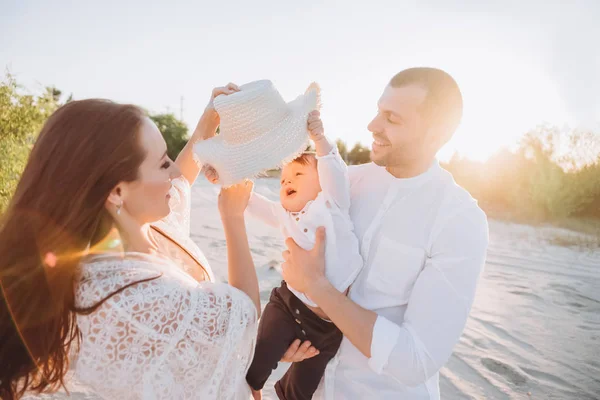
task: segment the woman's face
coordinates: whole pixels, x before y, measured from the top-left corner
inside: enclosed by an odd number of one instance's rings
[[[146,155],[138,170],[138,180],[123,184],[123,207],[131,217],[141,224],[155,222],[167,216],[170,212],[169,201],[169,192],[171,188],[171,180],[182,175],[179,169],[167,155],[167,146],[159,130],[150,118],[144,116],[139,133],[139,143]]]

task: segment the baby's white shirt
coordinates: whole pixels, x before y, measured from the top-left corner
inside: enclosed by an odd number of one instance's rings
[[[280,228],[285,238],[292,237],[300,247],[306,250],[313,249],[315,242],[316,229],[321,226],[326,228],[325,273],[327,278],[338,291],[344,292],[355,280],[363,265],[363,260],[360,254],[359,245],[349,213],[350,203],[350,189],[347,166],[340,156],[336,147],[328,154],[317,158],[317,165],[320,183],[322,191],[317,195],[316,199],[308,202],[300,212],[290,212],[283,208],[282,203],[272,201],[257,193],[253,192],[246,210],[249,214],[272,226]],[[304,294],[288,286],[295,295],[306,304],[313,307],[318,306]]]

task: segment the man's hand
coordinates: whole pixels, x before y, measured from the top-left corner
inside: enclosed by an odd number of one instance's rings
[[[302,249],[290,237],[286,241],[288,250],[283,253],[284,260],[283,267],[283,277],[288,284],[306,295],[319,306],[319,307],[342,332],[346,338],[350,340],[367,358],[371,358],[371,344],[374,326],[378,315],[372,311],[364,309],[335,288],[327,279],[324,273],[325,267],[325,230],[322,226],[316,230],[316,239],[315,246],[309,251]]]
[[[300,362],[306,359],[312,358],[320,353],[317,349],[312,346],[310,341],[306,341],[300,345],[301,341],[297,338],[290,346],[283,356],[280,362],[286,362],[290,363],[295,362]]]
[[[300,345],[301,341],[297,338],[290,346],[286,352],[283,356],[280,362],[285,362],[289,363],[298,362],[311,358],[319,354],[318,350],[312,346],[310,341],[306,341]],[[252,395],[254,400],[262,400],[262,391],[257,391],[251,388]]]
[[[316,232],[316,241],[313,249],[307,251],[298,246],[292,238],[288,238],[286,241],[287,250],[283,252],[284,263],[282,265],[284,280],[291,286],[310,297],[310,291],[318,285],[327,281],[325,274],[325,228],[319,227]]]

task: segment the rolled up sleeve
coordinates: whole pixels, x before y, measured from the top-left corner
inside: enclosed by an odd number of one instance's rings
[[[397,344],[401,329],[398,325],[381,316],[379,316],[376,321],[373,330],[371,346],[371,357],[368,362],[371,369],[378,374],[381,374],[385,367],[387,366],[390,355],[392,351]]]

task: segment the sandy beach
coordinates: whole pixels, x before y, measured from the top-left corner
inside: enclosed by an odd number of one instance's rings
[[[589,239],[581,234],[550,227],[535,227],[490,221],[490,244],[487,261],[467,327],[450,360],[440,373],[442,399],[600,399],[600,249],[585,245]],[[206,254],[216,275],[223,281],[226,277],[226,259],[225,242],[216,205],[218,188],[201,179],[193,188],[192,203],[192,238]],[[283,241],[278,231],[249,218],[248,223],[249,240],[260,281],[261,297],[264,306],[272,287],[279,284],[281,277],[279,270]],[[277,198],[278,182],[272,178],[257,181],[256,190],[267,197]],[[90,391],[75,382],[70,382],[71,396],[77,400],[98,399]],[[276,399],[271,388],[276,376],[280,376],[286,367],[282,365],[267,384],[264,399]],[[66,393],[31,397],[26,398],[66,399]]]

